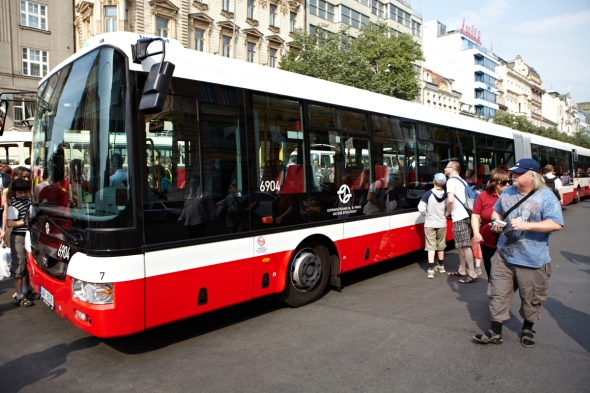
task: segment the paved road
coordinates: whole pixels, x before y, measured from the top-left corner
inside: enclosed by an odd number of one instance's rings
[[[472,335],[489,327],[485,279],[469,285],[458,284],[457,279],[439,275],[433,280],[426,279],[426,261],[422,252],[345,275],[342,294],[332,290],[314,304],[298,309],[284,308],[269,298],[234,307],[159,328],[135,336],[111,340],[96,339],[75,328],[39,302],[34,308],[14,309],[10,299],[12,288],[9,282],[0,282],[0,392],[124,391],[211,392],[442,392],[466,391],[475,392],[590,392],[590,258],[589,243],[590,200],[565,209],[566,228],[552,237],[551,246],[553,274],[550,284],[550,299],[545,303],[541,321],[535,325],[538,344],[533,350],[520,346],[518,334],[521,326],[517,298],[512,305],[512,317],[505,325],[503,346],[484,346],[471,342]],[[458,254],[452,249],[446,256],[448,269],[458,266]]]

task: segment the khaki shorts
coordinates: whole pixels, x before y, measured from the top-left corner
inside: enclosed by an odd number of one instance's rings
[[[433,251],[444,250],[446,247],[446,232],[447,228],[445,227],[443,228],[424,228],[425,234],[425,251]]]

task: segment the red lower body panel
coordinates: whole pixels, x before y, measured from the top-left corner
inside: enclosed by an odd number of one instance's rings
[[[81,329],[97,337],[111,337],[124,336],[140,332],[145,329],[144,318],[144,279],[113,283],[114,299],[113,304],[105,305],[92,305],[73,298],[71,277],[67,275],[65,281],[55,279],[47,275],[37,267],[30,253],[28,257],[29,261],[28,268],[32,284],[37,292],[41,293],[41,286],[54,297],[54,308],[57,313]],[[76,310],[82,312],[87,318],[83,321],[76,317]]]

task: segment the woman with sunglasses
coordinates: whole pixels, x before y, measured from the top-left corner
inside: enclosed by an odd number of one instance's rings
[[[472,229],[474,234],[473,241],[481,244],[481,248],[484,265],[489,282],[491,269],[491,259],[496,251],[497,245],[497,236],[491,232],[490,222],[492,214],[494,210],[494,206],[497,201],[499,196],[511,183],[509,174],[501,169],[493,170],[485,191],[480,194],[476,201],[471,218]]]

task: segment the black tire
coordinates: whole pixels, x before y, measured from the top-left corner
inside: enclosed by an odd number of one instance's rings
[[[327,248],[317,241],[312,240],[304,243],[297,248],[293,254],[286,273],[286,282],[285,289],[278,296],[279,300],[292,307],[300,307],[313,302],[321,296],[325,289],[330,276],[330,256]]]

